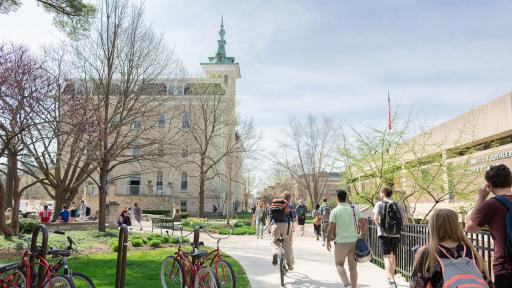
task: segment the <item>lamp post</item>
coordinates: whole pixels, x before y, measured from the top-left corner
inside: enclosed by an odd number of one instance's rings
[[[174,219],[176,212],[176,205],[174,197],[174,194],[172,192],[172,182],[168,182],[167,184],[171,198],[172,204],[172,216]]]

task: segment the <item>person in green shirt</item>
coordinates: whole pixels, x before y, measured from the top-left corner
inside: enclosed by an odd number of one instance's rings
[[[363,235],[366,231],[366,222],[359,209],[347,202],[347,192],[343,190],[337,190],[337,201],[338,205],[332,211],[330,215],[327,236],[327,250],[331,252],[331,243],[334,235],[335,248],[334,246],[335,265],[344,287],[357,287],[357,263],[354,252],[355,247],[358,236],[358,230]],[[345,262],[348,258],[350,281],[344,266]]]

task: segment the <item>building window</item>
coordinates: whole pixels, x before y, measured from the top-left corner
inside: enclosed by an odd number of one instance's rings
[[[174,85],[168,84],[166,87],[167,96],[168,95],[183,96],[184,94],[184,86],[182,85]]]
[[[184,158],[188,157],[188,149],[186,147],[182,147],[181,152],[181,157]]]
[[[134,119],[132,123],[132,129],[135,130],[139,130],[141,126],[141,123],[140,119]]]
[[[157,173],[156,180],[156,193],[158,194],[162,194],[163,192],[163,173],[162,171],[158,171]]]
[[[157,123],[158,128],[164,128],[165,126],[165,114],[161,113],[159,116],[158,121],[158,125]]]
[[[184,129],[188,129],[190,128],[189,117],[188,113],[187,112],[183,112],[181,115],[181,128]]]
[[[188,177],[186,172],[183,172],[181,175],[181,191],[187,191],[188,189]]]
[[[141,177],[140,174],[133,174],[135,175],[130,175],[128,181],[128,189],[127,193],[130,195],[140,195],[141,190],[140,192]]]
[[[135,157],[139,157],[140,155],[140,147],[136,146],[132,146],[132,156]]]
[[[187,212],[187,202],[186,200],[182,200],[181,202],[180,200],[180,211],[183,212]]]
[[[224,85],[227,86],[228,86],[228,76],[226,75],[224,75]]]

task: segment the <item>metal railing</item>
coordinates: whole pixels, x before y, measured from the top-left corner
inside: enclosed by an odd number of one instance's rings
[[[400,242],[397,253],[397,272],[404,276],[409,282],[413,267],[416,250],[420,247],[427,244],[429,237],[429,232],[428,225],[422,224],[404,224],[402,230],[400,238]],[[489,232],[485,231],[474,233],[465,233],[476,249],[481,255],[486,263],[488,269],[492,274],[492,259],[494,251],[494,243]],[[371,248],[374,256],[372,263],[384,269],[383,253],[380,248],[378,238],[376,224],[369,218],[368,232],[366,237],[369,245]]]

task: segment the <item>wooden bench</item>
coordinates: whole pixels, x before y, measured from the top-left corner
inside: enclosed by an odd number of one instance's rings
[[[152,233],[155,227],[156,228],[160,228],[161,232],[160,230],[161,234],[162,234],[163,229],[174,230],[175,228],[175,222],[173,218],[165,218],[159,217],[157,218],[151,218],[152,226]]]

